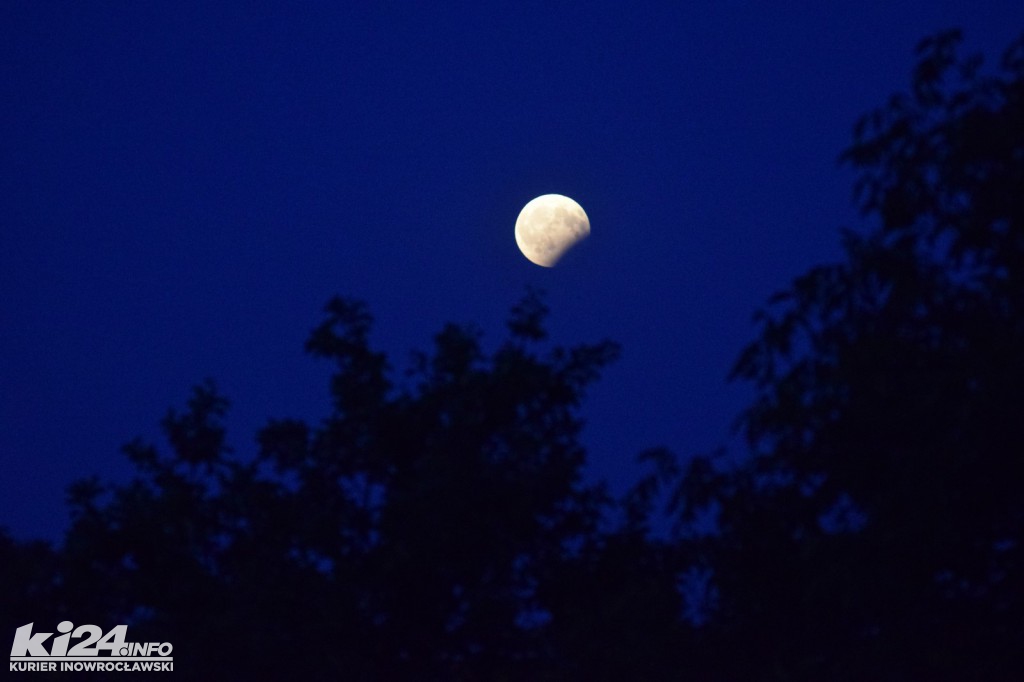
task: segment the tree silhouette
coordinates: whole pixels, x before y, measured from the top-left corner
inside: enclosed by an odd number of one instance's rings
[[[749,460],[734,468],[708,456],[693,461],[675,489],[681,524],[712,583],[702,594],[713,646],[742,651],[730,674],[749,679],[1014,679],[1024,668],[1024,617],[1022,555],[1024,533],[1024,287],[1024,39],[1010,46],[996,75],[982,74],[980,57],[958,57],[959,32],[952,31],[921,42],[911,89],[857,122],[854,144],[840,157],[861,173],[855,191],[869,228],[862,233],[845,231],[843,262],[812,269],[774,297],[759,317],[760,335],[739,357],[732,376],[753,383],[757,396],[738,422],[750,448]],[[700,515],[713,515],[715,533],[692,537]]]
[[[197,387],[184,412],[171,411],[162,422],[170,452],[136,440],[124,449],[139,473],[127,486],[81,481],[70,492],[73,521],[46,599],[53,619],[130,624],[134,641],[169,641],[175,645],[176,669],[204,678],[413,679],[616,679],[637,671],[654,680],[673,667],[682,627],[670,547],[651,541],[638,527],[612,524],[613,502],[600,486],[583,484],[578,409],[586,387],[619,352],[611,342],[542,351],[546,309],[534,292],[513,309],[507,342],[485,357],[476,331],[450,325],[437,334],[432,354],[420,354],[401,381],[394,380],[384,355],[369,347],[370,317],[362,303],[334,298],[307,343],[308,352],[333,362],[331,413],[317,426],[291,420],[272,422],[259,433],[259,453],[248,461],[229,452],[222,423],[228,404],[211,383]],[[22,608],[22,623],[43,618]]]

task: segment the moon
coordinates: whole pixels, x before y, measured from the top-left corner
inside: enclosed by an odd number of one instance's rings
[[[515,238],[518,246],[525,257],[535,264],[545,267],[553,267],[567,251],[590,234],[590,225],[588,217],[580,205],[569,197],[557,194],[546,194],[535,198],[526,204],[519,214],[515,226]]]

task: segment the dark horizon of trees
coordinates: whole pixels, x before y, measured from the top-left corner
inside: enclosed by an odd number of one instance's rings
[[[255,456],[237,456],[225,447],[226,400],[211,382],[196,387],[185,409],[164,417],[165,447],[134,440],[123,449],[137,473],[126,485],[85,478],[69,488],[70,524],[63,545],[15,541],[0,529],[0,633],[30,622],[50,633],[59,621],[128,626],[129,641],[173,643],[176,672],[200,679],[533,680],[1012,680],[1024,671],[1024,274],[1024,35],[1010,46],[995,69],[959,52],[960,33],[951,31],[921,41],[910,88],[860,120],[841,161],[859,172],[855,191],[866,225],[842,232],[844,260],[812,268],[774,296],[757,316],[759,335],[741,352],[730,377],[753,385],[756,396],[736,422],[748,449],[741,458],[711,454],[686,457],[658,448],[639,454],[648,471],[621,499],[581,475],[586,455],[578,440],[585,391],[620,350],[611,340],[562,348],[546,342],[544,296],[531,291],[510,311],[507,340],[487,355],[475,330],[449,324],[401,376],[368,341],[372,319],[364,303],[335,297],[305,348],[332,365],[331,406],[322,422],[272,421],[260,431]]]

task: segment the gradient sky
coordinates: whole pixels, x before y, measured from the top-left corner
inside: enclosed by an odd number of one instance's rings
[[[365,299],[377,320],[374,339],[399,368],[447,321],[477,324],[489,349],[502,340],[507,312],[530,285],[547,290],[553,341],[569,345],[609,337],[623,343],[624,356],[592,390],[584,411],[591,470],[620,490],[638,474],[632,458],[643,448],[664,444],[685,456],[724,443],[748,390],[724,382],[732,361],[754,332],[750,316],[767,297],[809,266],[839,256],[837,228],[858,223],[850,202],[852,174],[835,164],[857,117],[907,85],[916,41],[941,29],[963,27],[968,48],[995,56],[1024,26],[1021,2],[749,2],[703,1],[647,3],[388,3],[64,2],[5,0],[0,8],[0,519],[16,537],[58,538],[67,521],[64,487],[84,475],[122,481],[131,473],[118,448],[133,436],[158,439],[158,422],[170,406],[181,407],[193,384],[212,376],[233,403],[228,438],[239,454],[252,454],[254,431],[270,417],[325,417],[329,366],[303,355],[302,344],[333,293]],[[589,214],[593,235],[552,270],[532,265],[516,249],[512,227],[524,203],[551,191],[572,196]]]

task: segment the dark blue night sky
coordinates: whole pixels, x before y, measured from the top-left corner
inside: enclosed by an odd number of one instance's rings
[[[659,444],[686,455],[722,445],[747,392],[724,381],[733,359],[754,332],[750,316],[769,295],[807,267],[838,256],[838,227],[855,224],[850,173],[835,164],[856,118],[908,83],[916,41],[943,28],[963,27],[968,48],[995,56],[1024,26],[1024,5],[1017,0],[970,3],[819,2],[553,3],[391,3],[57,2],[7,0],[0,8],[0,521],[17,537],[58,538],[65,524],[64,489],[72,480],[92,474],[120,480],[130,474],[118,446],[137,435],[157,440],[159,418],[207,376],[233,401],[229,437],[238,454],[252,453],[254,431],[270,417],[325,417],[329,368],[303,355],[303,342],[333,293],[365,299],[377,320],[374,337],[398,368],[447,321],[476,324],[492,347],[501,340],[507,311],[531,285],[547,291],[553,341],[569,345],[609,337],[623,343],[624,356],[596,386],[585,408],[592,471],[620,489],[636,476],[635,454]],[[590,215],[593,236],[550,270],[531,265],[516,249],[512,226],[528,200],[551,191],[574,197]]]

